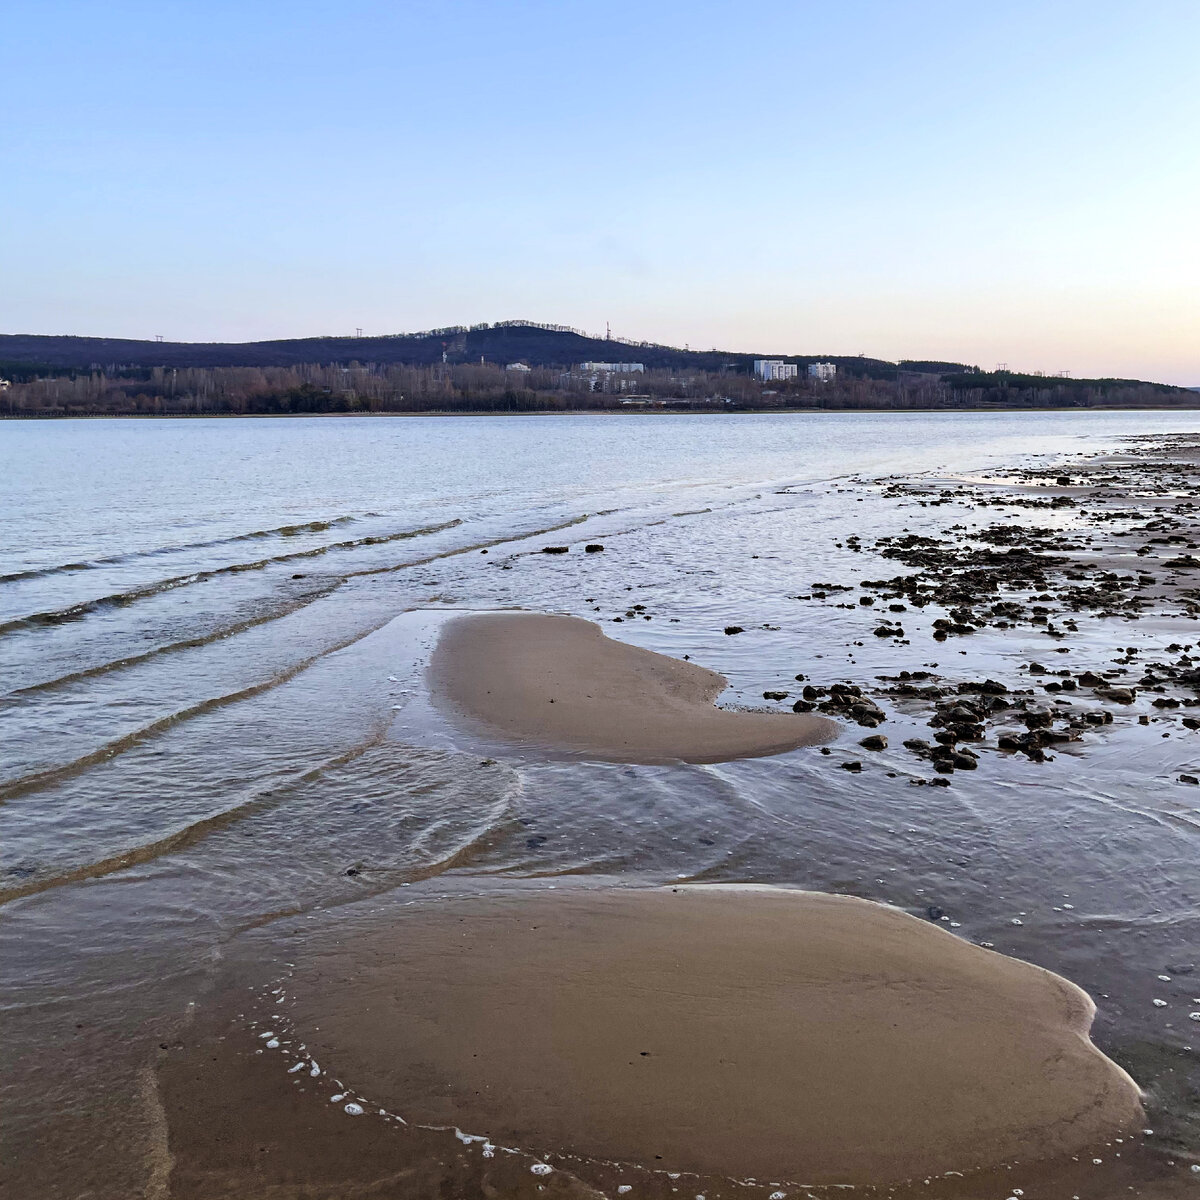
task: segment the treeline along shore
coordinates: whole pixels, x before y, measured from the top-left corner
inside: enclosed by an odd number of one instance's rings
[[[772,409],[890,410],[1105,407],[1188,408],[1200,406],[1200,392],[1156,383],[1119,379],[1078,379],[982,370],[965,364],[923,361],[888,362],[863,356],[787,357],[798,373],[794,378],[762,381],[754,372],[754,355],[692,350],[586,336],[576,331],[530,323],[503,323],[382,338],[334,338],[239,344],[157,343],[111,339],[0,335],[0,414],[11,417],[252,415],[439,412],[637,411],[652,410],[745,411]],[[834,367],[833,378],[812,378],[807,368],[818,361]]]
[[[916,373],[893,380],[847,377],[826,383],[806,379],[767,384],[750,377],[660,370],[623,378],[578,376],[539,367],[518,374],[493,364],[411,367],[353,363],[346,366],[310,364],[294,367],[159,368],[38,374],[0,386],[0,413],[12,417],[258,415],[445,412],[644,411],[648,410],[745,411],[768,409],[891,410],[1106,407],[1200,407],[1200,394],[1183,389],[1122,380],[1067,380],[995,375],[943,376]]]

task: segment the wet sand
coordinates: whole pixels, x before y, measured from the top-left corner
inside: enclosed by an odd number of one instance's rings
[[[597,624],[578,618],[534,613],[497,613],[465,616],[451,621],[443,631],[431,662],[430,675],[434,696],[511,739],[559,748],[601,760],[637,763],[683,762],[708,763],[771,755],[833,739],[839,728],[833,721],[813,715],[735,712],[712,707],[728,681],[715,671],[608,638]]]
[[[285,986],[290,999],[284,1055],[297,1043],[370,1112],[379,1106],[419,1124],[452,1127],[537,1154],[566,1154],[677,1171],[822,1183],[888,1183],[935,1174],[1070,1157],[1141,1126],[1137,1085],[1087,1039],[1094,1008],[1085,992],[1048,971],[982,949],[901,911],[854,898],[771,888],[700,886],[650,889],[575,887],[501,892],[405,905],[295,948],[299,966]]]

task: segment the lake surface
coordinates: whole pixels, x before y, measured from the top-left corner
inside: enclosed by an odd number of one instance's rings
[[[712,766],[604,764],[478,741],[428,705],[421,665],[448,611],[518,607],[592,617],[612,636],[715,668],[731,681],[723,703],[763,706],[763,690],[796,690],[795,676],[860,682],[940,657],[942,670],[1012,670],[1045,647],[1030,631],[981,631],[958,665],[959,647],[875,645],[869,615],[797,601],[815,582],[895,573],[846,549],[843,539],[946,527],[962,513],[903,509],[861,481],[892,474],[964,473],[1115,448],[1130,434],[1200,430],[1200,413],[1019,413],[996,414],[624,415],[7,422],[0,427],[0,650],[0,875],[6,1134],[35,1195],[127,1195],[145,1172],[141,1125],[129,1117],[147,1050],[200,1004],[231,940],[251,928],[448,876],[598,875],[637,881],[753,881],[853,893],[921,912],[936,905],[963,935],[1063,973],[1097,997],[1096,1041],[1146,1086],[1166,1128],[1183,1130],[1193,1099],[1188,997],[1200,994],[1200,808],[1163,784],[1200,762],[1190,744],[1115,725],[1048,764],[1000,758],[948,788],[912,788],[901,759],[859,778],[810,751]],[[1117,637],[1151,645],[1196,634],[1152,621],[1090,623],[1072,643],[1074,668],[1105,663]],[[893,745],[926,729],[896,712],[886,728]],[[1198,974],[1163,983],[1166,964],[1195,964]],[[1173,1133],[1185,1159],[1200,1147]]]

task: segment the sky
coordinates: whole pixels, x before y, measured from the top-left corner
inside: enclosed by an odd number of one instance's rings
[[[236,341],[322,334],[382,334],[519,317],[695,348],[949,360],[1022,370],[1131,377],[1200,386],[1200,4],[1195,0],[638,0],[549,0],[81,2],[13,0],[0,27],[0,332]]]

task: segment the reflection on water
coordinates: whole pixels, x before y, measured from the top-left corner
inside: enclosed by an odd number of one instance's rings
[[[9,521],[0,578],[0,886],[4,974],[6,1135],[34,1194],[126,1196],[147,1172],[138,1073],[150,1049],[188,1019],[238,932],[447,876],[606,875],[634,881],[755,881],[842,891],[941,915],[958,933],[1064,973],[1098,998],[1097,1041],[1149,1089],[1156,1132],[1186,1160],[1200,1151],[1185,1122],[1195,1100],[1193,994],[1200,995],[1200,804],[1173,781],[1200,766],[1200,743],[1120,720],[1042,765],[994,754],[947,789],[911,786],[923,765],[897,748],[928,730],[916,714],[887,699],[889,752],[863,756],[853,726],[827,756],[813,750],[713,766],[630,766],[562,760],[483,740],[439,716],[423,695],[423,663],[447,610],[517,606],[592,617],[612,636],[714,667],[731,680],[724,702],[764,707],[763,691],[798,691],[796,677],[860,683],[922,665],[948,678],[1007,677],[1046,648],[1032,631],[981,630],[965,646],[928,640],[934,610],[905,615],[911,646],[872,637],[870,612],[803,601],[815,583],[894,573],[844,541],[952,526],[961,511],[902,507],[849,477],[907,470],[984,471],[1026,455],[1102,450],[1132,431],[1196,429],[1193,414],[1027,414],[507,418],[35,423],[5,425],[0,492]],[[1155,646],[1193,637],[1180,620],[1088,620],[1070,640],[1072,669],[1106,665],[1114,644]],[[846,757],[869,758],[861,775],[837,769]]]

